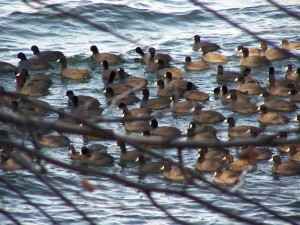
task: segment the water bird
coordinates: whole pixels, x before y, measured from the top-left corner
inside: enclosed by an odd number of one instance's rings
[[[153,98],[149,99],[150,93],[148,89],[146,87],[142,92],[143,96],[142,101],[141,99],[140,106],[143,108],[147,108],[153,110],[161,110],[169,107],[171,102],[171,100],[167,98]]]
[[[268,46],[266,42],[261,42],[261,50],[262,48],[261,56],[263,56],[267,57],[267,59],[271,61],[278,60],[287,59],[291,57],[292,55],[292,54],[285,50],[284,50],[277,48],[268,48]]]
[[[188,100],[192,101],[203,102],[208,101],[210,96],[206,93],[202,91],[198,90],[193,90],[193,83],[191,82],[187,82],[187,86],[186,90],[182,96]]]
[[[160,59],[164,60],[165,64],[169,64],[172,59],[172,57],[168,54],[161,53],[157,53],[155,48],[152,47],[151,51],[154,52],[154,61],[158,61]],[[150,54],[145,54],[143,50],[142,51],[141,47],[136,47],[136,53],[138,53],[140,55],[143,62],[143,63],[147,64],[148,63],[151,56]]]
[[[68,149],[72,159],[78,159],[80,162],[94,165],[99,166],[109,166],[113,164],[114,162],[114,157],[107,153],[99,152],[93,152],[88,148],[85,146],[83,146],[79,152],[76,151],[73,145],[69,145]]]
[[[249,56],[259,56],[261,55],[261,51],[263,51],[259,48],[248,48],[249,52]],[[237,45],[236,51],[238,52],[238,56],[242,56],[243,55],[242,50],[244,47],[243,45],[239,45],[238,47]]]
[[[162,171],[163,169],[163,173],[164,177],[168,179],[168,180],[179,181],[188,180],[192,176],[191,174],[192,170],[188,168],[181,168],[173,166],[169,163],[164,163],[164,164],[161,168]]]
[[[281,157],[278,155],[274,155],[270,161],[273,161],[273,165],[272,170],[271,168],[272,173],[283,175],[296,175],[300,174],[300,164],[299,162],[291,161],[282,162]]]
[[[237,127],[235,119],[232,117],[228,117],[224,122],[228,123],[228,128],[227,132],[229,137],[233,138],[250,137],[252,136],[251,131],[255,131],[259,133],[263,131],[263,130],[264,129],[253,126],[247,125],[238,125]]]
[[[37,58],[27,58],[25,54],[23,52],[19,52],[16,57],[20,59],[18,66],[20,69],[25,68],[31,70],[44,70],[53,68],[47,61],[41,60]]]
[[[126,62],[125,61],[121,56],[112,53],[108,53],[102,52],[100,53],[97,46],[96,45],[92,45],[90,48],[90,52],[91,50],[92,52],[91,58],[97,62],[102,63],[104,60],[110,63],[114,64]]]
[[[172,138],[181,136],[181,132],[178,128],[171,126],[159,126],[158,121],[156,119],[152,119],[150,123],[150,124],[152,128],[150,132],[151,132],[151,135],[158,136],[168,137],[172,137]]]
[[[65,55],[60,51],[50,51],[52,50],[44,51],[40,51],[38,47],[35,45],[31,46],[31,48],[34,55],[37,59],[42,60],[47,62],[56,61],[60,58],[65,57]]]
[[[57,62],[61,64],[60,72],[61,76],[67,78],[71,79],[80,80],[87,79],[92,77],[89,71],[85,69],[77,68],[71,68],[67,67],[67,58],[63,57],[57,60]]]
[[[0,73],[11,73],[19,71],[17,70],[19,69],[15,66],[7,62],[1,61],[0,62]]]
[[[164,164],[163,162],[147,162],[144,155],[139,155],[136,160],[137,163],[138,161],[138,170],[143,173],[162,173],[163,171],[161,169]]]
[[[212,52],[220,49],[221,47],[217,44],[210,42],[205,41],[201,41],[201,37],[198,35],[194,35],[193,40],[194,38],[193,49],[193,50],[198,51],[202,48],[205,47],[206,47],[209,52]]]
[[[136,162],[136,159],[140,156],[138,155],[142,155],[144,156],[146,160],[148,160],[152,158],[149,154],[138,149],[136,149],[128,151],[127,150],[125,141],[121,140],[117,140],[117,144],[120,148],[120,159],[123,161]]]
[[[203,61],[211,63],[225,63],[229,61],[228,57],[219,53],[211,52],[209,51],[208,47],[204,46],[197,51],[202,51],[202,53],[201,57]]]
[[[244,47],[241,51],[242,51],[242,55],[240,59],[240,64],[241,66],[253,68],[258,67],[270,65],[271,61],[265,56],[255,56],[257,55],[250,56],[249,53],[249,49]]]
[[[195,71],[206,70],[210,68],[210,65],[202,61],[192,61],[192,58],[190,56],[186,56],[185,60],[185,64],[184,65],[185,69]]]
[[[198,155],[197,159],[195,163],[195,169],[201,172],[208,172],[212,173],[219,169],[220,169],[223,167],[224,163],[223,161],[213,158],[205,158],[206,151],[200,151],[202,150],[198,151]]]
[[[292,65],[290,64],[289,63],[286,67],[286,77],[285,75],[286,80],[292,81],[296,81],[298,78],[300,74],[300,68],[296,68],[298,69],[294,72],[293,71]]]
[[[260,108],[260,112],[257,118],[258,122],[259,122],[266,125],[281,125],[285,124],[289,122],[289,118],[285,116],[275,112],[269,112],[268,108],[264,105],[261,105]]]
[[[237,184],[240,180],[239,175],[240,174],[230,170],[226,170],[222,171],[223,170],[219,169],[215,171],[212,181],[213,183],[221,185],[229,185],[231,186]]]
[[[290,42],[286,39],[282,39],[281,42],[282,49],[283,48],[287,50],[295,50],[300,49],[300,43],[294,42]]]
[[[97,98],[91,96],[81,95],[76,95],[78,98],[78,105],[87,105],[100,106],[101,104]],[[73,90],[67,90],[65,94],[68,98],[68,105],[72,106],[73,104],[73,98],[75,95]]]

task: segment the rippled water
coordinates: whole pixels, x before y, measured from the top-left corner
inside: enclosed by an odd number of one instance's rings
[[[92,72],[93,78],[83,82],[60,79],[58,64],[54,69],[45,72],[55,81],[50,90],[52,94],[42,98],[55,107],[68,108],[63,94],[70,89],[79,94],[96,96],[105,107],[107,102],[103,94],[103,82],[100,75],[101,65],[91,61],[89,48],[93,44],[97,45],[101,52],[112,52],[120,54],[126,59],[126,63],[122,65],[129,74],[148,78],[150,82],[149,88],[152,96],[155,96],[156,86],[156,76],[145,72],[144,66],[139,63],[138,56],[133,49],[138,46],[145,47],[153,46],[160,52],[169,53],[175,59],[173,65],[182,69],[185,56],[189,55],[195,60],[199,57],[199,53],[192,50],[192,36],[199,34],[206,40],[221,44],[221,52],[231,58],[224,68],[230,70],[240,71],[239,60],[234,51],[235,47],[240,44],[256,47],[260,44],[250,35],[238,29],[186,0],[160,1],[103,1],[99,0],[83,1],[68,0],[43,1],[57,6],[61,9],[80,16],[96,24],[102,25],[117,34],[124,36],[133,42],[125,41],[109,33],[103,32],[68,16],[56,13],[42,7],[34,9],[19,2],[0,2],[0,23],[1,59],[16,65],[18,61],[15,57],[17,53],[23,51],[26,55],[31,56],[30,47],[35,44],[42,50],[59,50],[65,53],[71,66],[86,68]],[[80,184],[82,177],[72,172],[49,165],[49,180],[53,181],[61,192],[99,224],[174,224],[159,210],[152,206],[145,196],[136,190],[119,184],[105,178],[90,179],[102,187],[91,194],[83,190]],[[278,10],[266,2],[257,0],[245,1],[234,1],[203,1],[204,4],[231,20],[252,31],[276,45],[283,38],[299,42],[299,21]],[[299,210],[299,177],[284,177],[274,178],[271,173],[271,163],[261,162],[258,171],[246,175],[246,181],[240,190],[245,196],[258,201],[279,213],[300,223]],[[18,188],[34,202],[40,203],[42,208],[58,222],[64,224],[84,224],[83,218],[59,200],[47,187],[26,171],[16,171],[14,172],[2,172],[1,177],[5,178]],[[171,195],[157,194],[154,196],[177,217],[193,224],[235,224],[231,220],[189,201]],[[198,190],[190,189],[191,192],[214,204],[243,216],[268,224],[284,224],[252,206],[229,197],[203,189]],[[8,190],[6,185],[1,183],[0,190],[2,208],[11,213],[23,224],[46,224],[50,221],[34,208],[25,203],[18,195]],[[109,148],[109,152],[117,159],[114,167],[102,169],[141,183],[163,187],[181,188],[181,184],[172,183],[164,180],[161,175],[149,176],[140,176],[135,165],[128,164],[124,167],[119,162],[119,150],[113,142],[103,141]],[[186,72],[188,80],[192,80],[204,91],[212,95],[212,91],[218,84],[215,78],[216,65],[212,65],[211,70],[200,72]],[[258,125],[256,115],[244,116],[233,113],[212,97],[210,101],[204,104],[205,109],[215,109],[227,116],[231,115],[239,119],[237,123]],[[161,124],[174,125],[184,131],[192,118],[188,116],[176,118],[169,117],[159,120]],[[72,163],[65,148],[50,149],[44,148],[43,152],[62,161]],[[279,77],[284,77],[286,63],[292,63],[296,69],[300,62],[294,59],[273,62]],[[252,75],[264,84],[268,73],[268,68],[252,69]],[[9,90],[14,90],[14,76],[0,75],[1,83]],[[188,166],[193,167],[197,153],[196,150],[184,152]],[[299,2],[295,0],[284,3],[286,7],[299,13],[300,9]],[[220,130],[218,137],[223,140],[227,140],[226,125],[218,124],[214,126]],[[80,136],[70,135],[72,142],[78,148],[87,143]],[[119,123],[109,124],[116,132],[125,132]],[[120,111],[114,109],[104,112],[109,116],[120,116]],[[10,220],[0,214],[1,224],[11,224]],[[175,156],[175,151],[169,150],[163,153],[170,157]],[[294,128],[298,124],[291,122],[285,128]],[[262,99],[257,97],[253,102],[262,103]],[[284,128],[274,126],[269,131]],[[287,115],[292,119],[297,112]],[[210,180],[212,175],[205,175]],[[54,114],[48,117],[55,118]]]

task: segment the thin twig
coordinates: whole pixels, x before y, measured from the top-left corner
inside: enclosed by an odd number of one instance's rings
[[[25,195],[19,190],[13,186],[10,182],[5,179],[1,177],[0,178],[0,182],[5,183],[8,187],[8,188],[16,193],[30,205],[34,207],[39,211],[47,218],[51,221],[52,224],[57,224],[59,223],[55,220],[44,210],[37,204],[33,202]]]
[[[4,209],[0,208],[0,213],[4,215],[9,218],[13,223],[14,221],[14,224],[21,225],[21,224],[14,216],[13,217],[11,212],[9,212],[5,211]]]

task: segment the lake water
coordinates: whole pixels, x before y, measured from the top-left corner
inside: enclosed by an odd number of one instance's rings
[[[186,0],[160,1],[156,0],[146,1],[106,1],[96,0],[84,1],[70,0],[66,1],[54,0],[44,2],[56,6],[60,9],[82,17],[94,23],[102,26],[127,39],[121,39],[110,33],[102,31],[68,16],[57,13],[34,4],[38,9],[31,8],[20,1],[12,1],[0,2],[0,22],[1,60],[17,65],[18,61],[15,57],[18,52],[24,52],[27,56],[31,56],[30,46],[37,45],[41,50],[61,50],[68,58],[68,62],[71,67],[79,67],[88,69],[94,77],[84,82],[60,79],[58,64],[54,69],[44,72],[50,76],[54,82],[50,89],[51,94],[40,99],[45,100],[54,107],[67,109],[67,100],[64,95],[67,90],[72,90],[78,94],[94,96],[98,98],[105,108],[108,103],[103,93],[104,84],[101,77],[101,66],[90,59],[90,46],[96,44],[100,51],[121,54],[126,61],[122,66],[131,75],[148,78],[151,97],[155,97],[157,76],[145,72],[145,66],[141,64],[135,50],[138,45],[144,48],[154,47],[160,52],[170,54],[174,59],[172,65],[182,69],[185,56],[190,55],[194,61],[199,59],[199,52],[192,51],[193,35],[200,34],[202,39],[220,44],[222,48],[220,52],[228,56],[230,60],[223,67],[227,70],[241,71],[235,51],[236,46],[241,44],[251,47],[258,47],[259,43],[254,37],[232,26],[213,14]],[[86,193],[79,181],[85,177],[49,164],[47,178],[61,192],[98,224],[176,224],[151,204],[145,195],[139,191],[102,177],[90,177],[91,182],[101,186],[96,192]],[[277,46],[282,38],[300,43],[299,34],[300,24],[298,20],[277,9],[266,1],[253,0],[247,1],[201,1],[208,7],[215,10],[220,14],[248,29]],[[300,224],[299,207],[299,192],[300,184],[298,176],[275,178],[271,173],[272,162],[260,162],[257,172],[246,174],[244,185],[238,190],[247,197],[260,202],[267,207]],[[27,171],[1,172],[1,177],[8,181],[34,202],[38,203],[58,224],[86,224],[85,220],[63,202],[43,184]],[[192,224],[241,224],[183,198],[174,195],[156,194],[157,200],[179,219]],[[229,196],[205,189],[193,189],[190,192],[217,206],[229,211],[264,224],[286,224],[258,208]],[[210,100],[202,105],[207,109],[217,110],[226,116],[234,116],[237,120],[237,124],[247,124],[258,125],[257,114],[245,115],[235,114],[213,97],[213,89],[219,85],[215,78],[217,64],[213,64],[210,70],[198,72],[186,72],[186,79],[191,80],[211,96]],[[1,208],[12,214],[22,224],[48,224],[51,222],[35,208],[29,205],[3,183],[0,183]],[[134,164],[119,164],[119,149],[112,141],[101,141],[109,147],[109,153],[116,157],[115,166],[100,169],[142,184],[180,189],[182,184],[168,182],[160,175],[141,176]],[[174,125],[184,132],[191,120],[190,116],[176,117],[168,116],[158,121],[162,125]],[[42,152],[63,162],[72,163],[66,148],[44,148]],[[285,73],[285,65],[291,63],[295,69],[299,66],[299,61],[294,58],[277,61],[271,64],[276,68],[276,76],[284,78]],[[264,85],[268,74],[268,66],[252,70],[252,75]],[[1,85],[8,90],[15,90],[14,76],[1,75]],[[196,150],[183,151],[187,166],[193,168],[197,154]],[[299,0],[293,0],[282,3],[285,7],[299,14],[300,10]],[[221,140],[227,140],[227,124],[215,124],[219,131],[218,136]],[[87,142],[77,135],[70,135],[72,142],[77,149],[84,144],[97,142]],[[298,127],[297,123],[291,122],[284,126],[275,126],[268,128],[267,132]],[[113,122],[105,127],[124,134],[123,125]],[[120,110],[113,108],[103,112],[108,117],[121,116]],[[177,152],[173,149],[161,152],[167,157],[175,158]],[[12,224],[11,220],[0,213],[1,224]],[[260,104],[264,101],[259,97],[253,97],[253,102]],[[297,112],[286,114],[291,119],[296,116]],[[205,175],[206,179],[211,180],[211,175]],[[50,115],[48,119],[54,119],[56,115]],[[278,152],[276,148],[271,148],[274,153]],[[236,148],[229,149],[234,153]]]

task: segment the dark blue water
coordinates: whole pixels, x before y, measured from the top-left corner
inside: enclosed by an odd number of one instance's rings
[[[45,100],[54,107],[67,109],[67,100],[64,96],[66,91],[72,89],[75,93],[97,97],[105,107],[108,103],[102,92],[104,85],[101,76],[101,65],[91,61],[89,47],[95,43],[101,52],[110,52],[121,54],[126,61],[122,66],[130,75],[148,78],[151,96],[155,97],[157,76],[146,72],[144,66],[140,64],[134,49],[138,46],[145,47],[155,47],[158,52],[170,54],[174,59],[173,66],[183,69],[185,56],[189,55],[195,60],[199,59],[199,53],[192,50],[192,37],[196,34],[201,35],[205,40],[217,43],[222,47],[221,52],[229,57],[229,62],[224,66],[226,70],[240,71],[239,60],[235,53],[235,47],[240,44],[252,47],[258,47],[259,43],[254,37],[232,26],[209,12],[185,0],[167,1],[92,1],[58,1],[44,1],[56,5],[61,9],[80,16],[132,41],[127,41],[70,17],[44,8],[33,9],[20,2],[0,2],[0,22],[1,60],[17,65],[18,61],[15,57],[18,52],[23,52],[29,57],[32,53],[29,48],[35,44],[42,50],[60,50],[66,54],[70,66],[88,69],[93,75],[92,79],[82,82],[61,79],[58,64],[53,70],[43,71],[50,76],[54,82],[50,89],[51,94],[40,99]],[[152,206],[144,194],[136,190],[102,177],[89,179],[101,188],[90,194],[81,187],[80,180],[86,177],[48,164],[49,178],[61,192],[98,224],[174,224],[158,209]],[[282,38],[299,42],[299,21],[278,10],[265,1],[206,1],[206,5],[231,20],[252,31],[277,46]],[[299,212],[299,177],[280,177],[276,179],[271,174],[272,163],[260,162],[257,172],[246,174],[244,185],[238,190],[246,196],[258,201],[282,215],[300,223]],[[84,219],[64,203],[32,175],[24,170],[12,172],[1,172],[1,176],[17,187],[34,202],[39,203],[45,211],[61,224],[85,224]],[[220,214],[215,213],[188,200],[171,195],[155,194],[155,198],[179,219],[195,224],[238,224]],[[268,224],[284,224],[283,222],[240,200],[205,189],[191,188],[190,192],[216,205],[242,216]],[[234,116],[240,124],[259,125],[256,119],[256,114],[246,116],[233,113],[213,97],[213,89],[219,85],[215,80],[216,65],[212,65],[210,70],[197,72],[186,71],[186,79],[193,81],[204,91],[211,95],[210,100],[204,104],[205,109],[217,110],[226,116]],[[37,210],[29,205],[16,194],[9,190],[5,184],[0,183],[1,207],[12,214],[23,224],[48,224],[49,220]],[[128,164],[123,168],[119,163],[119,148],[111,141],[100,141],[109,147],[109,153],[116,157],[116,162],[113,167],[100,169],[140,183],[164,187],[181,188],[181,184],[172,183],[165,180],[162,175],[140,177],[135,164]],[[191,116],[177,117],[168,116],[159,120],[161,125],[174,125],[184,132],[191,120]],[[50,157],[72,164],[66,148],[46,148],[41,151]],[[271,63],[276,69],[276,77],[284,77],[286,64],[291,63],[296,69],[300,64],[295,58]],[[268,66],[252,70],[252,76],[264,84],[268,74]],[[14,76],[0,75],[1,83],[7,90],[15,90]],[[196,149],[183,152],[188,166],[193,168],[197,154]],[[68,135],[77,149],[87,143],[80,135]],[[218,136],[221,140],[227,140],[227,124],[217,124]],[[266,132],[298,127],[294,121],[285,126],[276,126],[269,128]],[[101,125],[123,134],[125,129],[118,123]],[[299,1],[289,1],[285,7],[299,13],[300,9]],[[104,113],[107,117],[120,116],[120,111],[115,108],[108,108]],[[166,157],[175,158],[176,152],[172,149],[162,152]],[[11,224],[10,220],[0,214],[1,224]],[[254,97],[253,102],[260,104],[264,101],[259,97]],[[286,114],[293,119],[297,112]],[[207,180],[211,180],[211,175],[206,175]],[[56,118],[54,114],[47,119]],[[88,143],[97,143],[95,140]],[[278,153],[274,147],[273,152]]]

